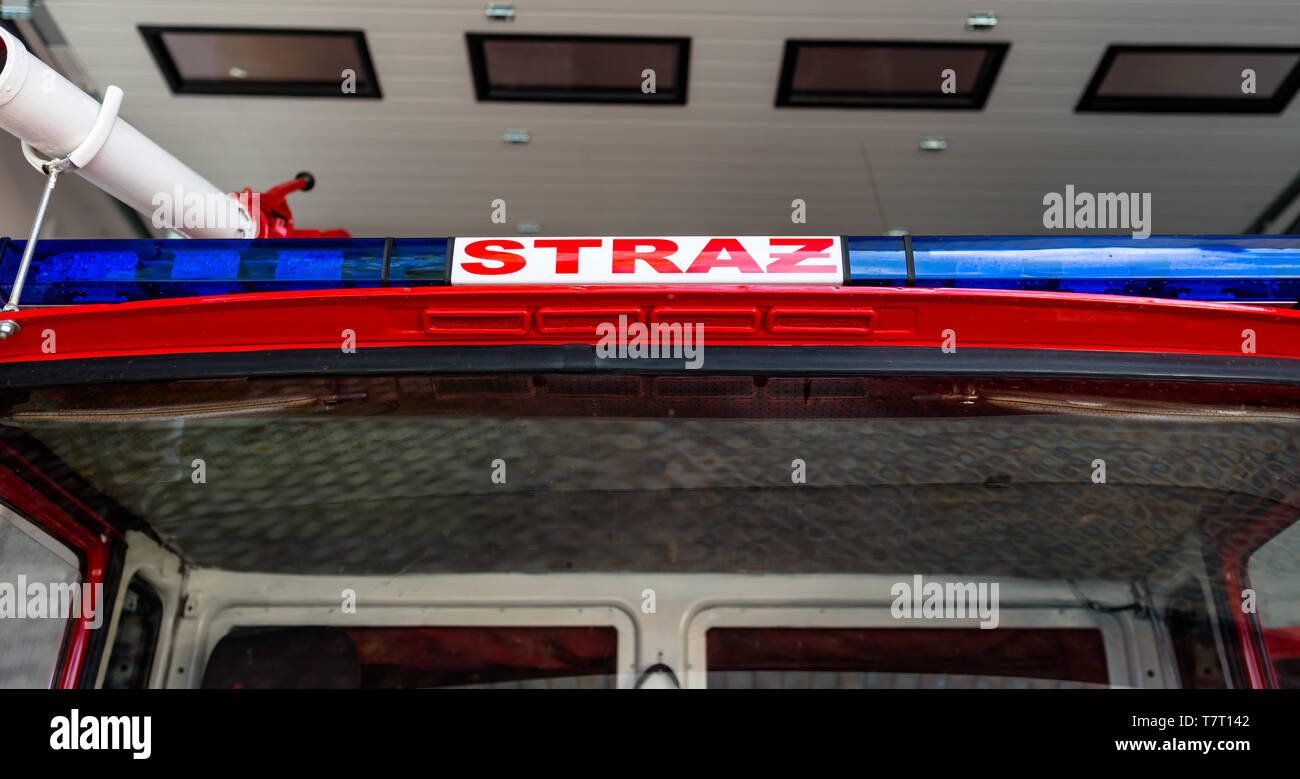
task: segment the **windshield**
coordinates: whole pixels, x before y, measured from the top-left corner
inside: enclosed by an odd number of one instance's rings
[[[1228,687],[1243,685],[1237,618],[1252,580],[1264,582],[1256,596],[1282,669],[1290,650],[1280,641],[1300,624],[1300,557],[1293,525],[1300,492],[1300,391],[1292,387],[1166,382],[768,376],[617,376],[554,374],[239,380],[43,388],[4,396],[4,441],[79,493],[99,496],[194,568],[309,588],[421,581],[441,575],[566,574],[586,578],[579,589],[595,600],[637,596],[666,580],[683,599],[721,603],[696,630],[709,686],[783,686],[803,672],[835,673],[841,685],[1033,683]],[[614,638],[520,634],[507,641],[526,656],[571,657],[563,663],[484,659],[479,678],[457,665],[413,671],[400,660],[409,642],[453,642],[453,633],[404,633],[379,614],[332,633],[282,633],[287,643],[342,642],[368,685],[453,684],[616,673]],[[283,623],[234,619],[219,641],[261,641]],[[609,664],[571,661],[574,649],[594,642]],[[515,627],[556,628],[545,616],[511,616]],[[591,630],[603,626],[568,617],[562,623]],[[497,633],[467,645],[501,644]]]

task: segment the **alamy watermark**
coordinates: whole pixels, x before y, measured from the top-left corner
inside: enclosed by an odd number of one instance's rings
[[[78,709],[73,708],[67,716],[54,716],[50,722],[51,734],[49,742],[51,750],[130,750],[134,759],[148,759],[151,755],[151,715],[116,716],[100,715],[81,715]]]
[[[1048,229],[1126,229],[1132,231],[1132,237],[1142,239],[1150,236],[1152,226],[1151,193],[1100,193],[1076,192],[1074,185],[1066,185],[1064,193],[1050,192],[1045,195],[1042,202],[1046,208],[1043,215],[1043,226]]]
[[[890,594],[896,597],[891,607],[891,615],[896,619],[952,619],[979,618],[979,629],[995,629],[999,624],[999,584],[984,582],[948,582],[924,581],[920,574],[914,576],[911,582],[901,581],[891,585]]]
[[[684,367],[689,370],[700,369],[703,363],[704,327],[702,323],[656,323],[628,322],[628,315],[620,315],[617,323],[601,322],[595,330],[599,338],[596,348],[597,359],[681,359],[685,361]]]
[[[26,576],[19,574],[16,583],[0,582],[0,619],[61,619],[78,618],[89,620],[88,628],[96,629],[103,625],[102,603],[103,583],[51,583],[35,581],[29,582]]]
[[[185,192],[181,185],[177,185],[172,192],[156,192],[150,201],[155,208],[151,215],[151,224],[158,229],[243,229],[257,220],[260,213],[260,194],[245,192],[235,195],[229,195],[217,192]]]

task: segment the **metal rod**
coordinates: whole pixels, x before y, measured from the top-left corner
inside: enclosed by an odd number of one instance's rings
[[[8,303],[3,307],[4,311],[19,311],[18,304],[21,294],[43,223],[47,208],[60,171],[55,165],[49,165],[49,177],[34,219],[30,237],[25,246],[20,265],[18,269]]]

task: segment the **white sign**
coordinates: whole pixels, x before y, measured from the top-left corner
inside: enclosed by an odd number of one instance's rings
[[[840,237],[687,236],[683,237],[657,237],[455,238],[451,260],[451,285],[652,284],[799,284],[838,285],[845,281]]]

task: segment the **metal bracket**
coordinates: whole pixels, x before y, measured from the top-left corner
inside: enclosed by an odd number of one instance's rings
[[[182,616],[188,618],[195,617],[198,613],[202,600],[201,593],[197,591],[191,591],[183,595]]]
[[[118,86],[109,86],[96,118],[82,142],[66,156],[55,159],[44,159],[27,141],[22,141],[21,146],[24,156],[30,164],[48,178],[14,282],[9,299],[2,310],[6,312],[14,312],[20,310],[18,304],[51,197],[59,175],[77,170],[89,164],[102,148],[115,125],[123,97],[123,92]],[[7,338],[22,330],[16,321],[3,319],[0,323],[0,339]]]
[[[28,162],[37,170],[48,174],[53,166],[60,167],[60,173],[84,167],[89,164],[102,148],[111,133],[119,113],[124,94],[120,87],[113,85],[108,87],[96,118],[87,134],[80,144],[64,157],[57,159],[47,159],[40,157],[36,150],[26,141],[21,142],[23,153]]]
[[[998,18],[996,14],[991,12],[977,12],[968,16],[965,25],[966,31],[986,30],[990,30],[996,27],[998,23]]]

